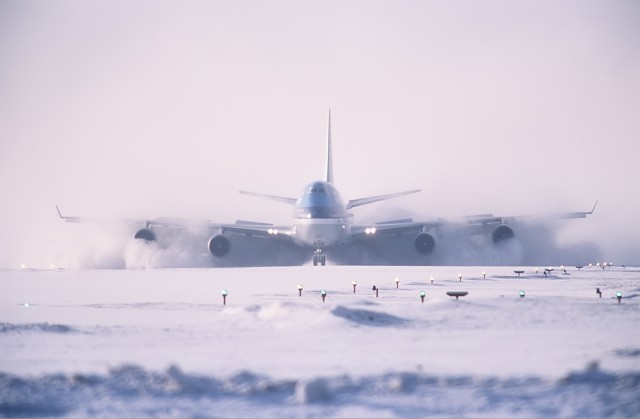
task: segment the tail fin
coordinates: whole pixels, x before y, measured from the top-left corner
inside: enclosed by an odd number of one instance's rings
[[[327,151],[325,173],[325,180],[330,183],[334,183],[333,168],[332,148],[331,135],[331,111],[329,108],[328,123],[327,146]]]

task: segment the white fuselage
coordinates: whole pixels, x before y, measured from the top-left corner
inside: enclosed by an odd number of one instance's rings
[[[296,240],[320,250],[340,243],[350,235],[351,215],[347,213],[343,202],[334,186],[330,182],[318,181],[307,185],[302,196],[296,202],[294,213],[294,224]]]

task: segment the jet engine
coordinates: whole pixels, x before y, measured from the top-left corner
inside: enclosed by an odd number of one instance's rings
[[[141,239],[145,241],[145,242],[156,241],[157,239],[155,232],[149,228],[142,228],[135,233],[134,238],[135,239]]]
[[[213,256],[217,257],[222,258],[228,255],[231,249],[231,243],[228,238],[221,234],[218,234],[211,237],[208,243],[208,247],[209,251]]]
[[[494,244],[497,244],[512,238],[516,236],[512,228],[504,224],[497,227],[492,233],[491,239]]]
[[[431,233],[425,232],[421,232],[416,236],[414,244],[416,251],[421,254],[425,255],[431,253],[434,249],[436,244],[435,239]]]

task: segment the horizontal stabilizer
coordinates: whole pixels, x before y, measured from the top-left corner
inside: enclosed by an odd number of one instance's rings
[[[239,193],[247,195],[259,197],[288,204],[292,205],[296,205],[295,204],[297,200],[294,198],[285,197],[258,193],[243,191],[239,191]]]
[[[418,189],[414,190],[396,193],[376,196],[351,200],[347,203],[346,210],[354,207],[368,204],[380,201],[398,197],[419,192],[421,191]]]

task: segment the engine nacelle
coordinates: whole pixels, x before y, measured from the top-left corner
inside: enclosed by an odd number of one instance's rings
[[[506,225],[500,225],[493,231],[491,236],[493,244],[497,244],[507,240],[515,237],[515,234],[512,228]]]
[[[417,252],[425,255],[431,253],[434,249],[436,244],[435,239],[432,234],[426,232],[422,232],[417,235],[415,239],[414,245]]]
[[[149,228],[142,228],[135,233],[134,238],[135,239],[140,239],[146,241],[144,242],[156,241],[157,239],[155,232]]]
[[[225,236],[221,234],[218,234],[211,237],[208,243],[208,247],[209,251],[213,256],[217,257],[222,258],[228,255],[231,249],[231,243],[229,239]]]

